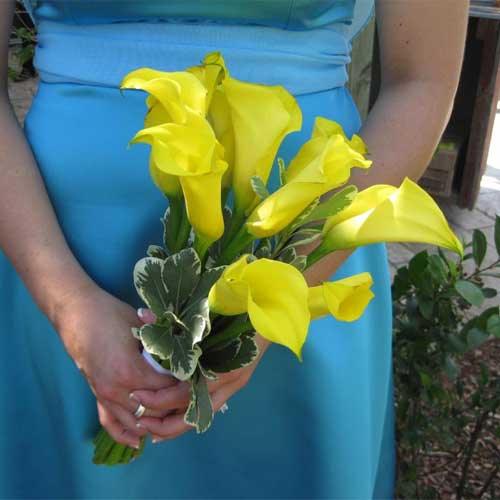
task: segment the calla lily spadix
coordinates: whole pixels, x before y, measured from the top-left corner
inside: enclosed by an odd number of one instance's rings
[[[311,315],[311,319],[316,319],[330,314],[338,320],[345,321],[355,321],[362,315],[368,304],[375,295],[369,288],[374,283],[371,274],[367,272],[363,272],[349,277],[331,282],[324,282],[322,285],[309,288],[309,308]]]
[[[450,227],[444,215],[434,200],[416,183],[406,177],[399,188],[388,185],[374,185],[358,193],[352,204],[339,213],[327,219],[323,229],[323,242],[308,258],[308,264],[335,250],[348,249],[379,242],[417,242],[434,244],[463,255],[463,246]]]
[[[249,261],[252,256],[244,255],[225,269],[221,277],[210,290],[208,298],[210,311],[228,316],[248,313],[251,324],[260,335],[271,341],[285,346],[292,350],[301,361],[301,350],[306,338],[310,320],[310,315],[308,307],[308,286],[302,273],[292,266],[279,261],[264,259]]]
[[[222,236],[224,226],[221,203],[221,182],[223,174],[227,168],[227,164],[223,159],[223,149],[205,118],[191,112],[187,124],[168,123],[139,130],[130,143],[143,142],[152,145],[151,156],[152,160],[151,167],[156,170],[158,179],[164,174],[178,177],[184,196],[188,218],[196,234],[205,242],[213,242]]]
[[[277,233],[286,227],[317,198],[330,191],[346,183],[350,176],[350,170],[354,167],[367,169],[371,166],[372,162],[364,158],[361,140],[355,142],[356,149],[352,147],[353,143],[338,131],[336,123],[326,119],[317,119],[313,132],[313,138],[304,144],[290,164],[285,173],[285,184],[260,203],[248,218],[247,225],[248,232],[258,237],[266,237]],[[332,125],[328,130],[325,125]],[[325,135],[329,131],[333,135]]]

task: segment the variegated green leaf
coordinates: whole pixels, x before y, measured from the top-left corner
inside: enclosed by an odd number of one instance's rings
[[[195,427],[197,433],[203,433],[209,428],[213,420],[213,408],[206,380],[203,375],[197,369],[191,381],[190,398],[190,403],[184,416],[184,420],[187,424]]]
[[[258,347],[254,339],[256,334],[252,333],[245,333],[227,343],[217,346],[206,351],[199,362],[206,368],[216,373],[223,373],[233,371],[248,365],[252,363],[259,354]]]
[[[202,300],[207,298],[210,290],[212,287],[221,276],[226,266],[217,267],[205,270],[202,274],[196,288],[190,297],[184,310],[184,314],[189,310],[193,308],[199,310],[198,303]]]
[[[318,205],[302,222],[304,224],[315,221],[324,219],[330,216],[337,214],[351,204],[354,200],[358,192],[356,186],[350,185],[329,197],[326,201]]]
[[[139,335],[145,350],[151,354],[159,356],[162,360],[170,360],[171,357],[174,351],[174,342],[171,324],[158,325],[154,324],[144,324],[139,330]]]
[[[172,335],[173,341],[173,351],[170,360],[170,369],[176,378],[184,381],[189,379],[193,374],[195,370],[202,352],[198,345],[192,346],[192,340],[191,335],[187,332],[184,332]]]
[[[289,264],[296,268],[301,272],[305,270],[307,265],[307,256],[303,255],[299,255]]]
[[[141,298],[154,313],[155,315],[160,316],[167,311],[172,310],[173,306],[170,296],[164,284],[162,274],[164,263],[162,259],[151,257],[145,257],[137,262],[134,268],[134,283],[137,291]]]
[[[208,319],[203,316],[198,314],[195,314],[190,317],[184,320],[186,326],[191,335],[192,341],[192,345],[200,342],[203,338],[207,329]],[[208,310],[208,300],[207,303],[207,312]]]
[[[297,228],[303,225],[307,222],[309,217],[314,211],[320,202],[320,198],[316,198],[311,204],[306,207],[293,222],[290,226],[290,232],[293,232]]]
[[[288,246],[281,252],[280,253],[277,260],[279,260],[285,263],[290,263],[294,260],[296,259],[297,255],[296,251],[293,247],[289,246]]]
[[[170,256],[164,262],[161,275],[167,291],[169,302],[173,304],[173,311],[177,314],[179,314],[184,304],[189,298],[199,283],[201,270],[201,263],[199,257],[192,248],[188,248]]]
[[[252,188],[255,193],[261,200],[267,198],[270,194],[262,179],[258,176],[252,176],[250,181],[251,185]]]
[[[285,183],[285,175],[286,169],[284,160],[280,157],[279,156],[277,160],[278,164],[279,172],[279,176],[280,186],[283,186]]]
[[[202,365],[200,361],[199,360],[198,367],[199,369],[204,376],[208,379],[212,380],[216,380],[218,379],[218,375],[214,372],[206,368]]]
[[[157,245],[151,245],[148,247],[147,254],[148,256],[158,258],[163,260],[167,258],[168,254],[165,250],[165,249]]]
[[[258,247],[254,254],[258,259],[263,258],[271,258],[272,254],[272,246],[271,239],[269,238],[262,238],[259,242]]]

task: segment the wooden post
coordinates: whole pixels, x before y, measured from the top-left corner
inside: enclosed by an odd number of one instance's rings
[[[366,119],[369,109],[369,102],[372,73],[372,66],[373,50],[375,30],[375,16],[373,16],[363,31],[354,39],[351,54],[351,62],[348,67],[349,81],[346,86],[352,95],[360,113],[362,120]]]
[[[499,99],[500,83],[500,21],[492,19],[478,19],[477,38],[483,42],[481,66],[470,131],[465,162],[459,194],[458,204],[462,207],[472,209],[479,193],[481,178],[486,168],[486,163],[496,109],[496,103]]]

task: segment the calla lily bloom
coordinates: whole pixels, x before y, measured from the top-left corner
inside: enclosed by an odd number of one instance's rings
[[[311,315],[311,319],[316,319],[330,314],[338,320],[345,321],[354,321],[360,318],[371,299],[375,296],[369,287],[374,283],[370,273],[366,272],[331,282],[326,282],[319,286],[309,288],[309,308]]]
[[[292,350],[301,361],[301,350],[306,338],[310,320],[310,315],[308,307],[308,287],[304,277],[296,268],[283,262],[266,259],[255,260],[249,263],[249,255],[245,255],[226,268],[221,277],[210,290],[208,298],[210,310],[217,313],[228,316],[248,313],[252,325],[259,334],[271,341],[285,346]]]
[[[213,242],[222,236],[224,228],[221,201],[221,182],[223,174],[227,168],[227,164],[223,159],[223,149],[205,118],[191,112],[186,124],[168,123],[140,130],[130,142],[144,142],[152,145],[151,156],[151,163],[158,178],[164,174],[178,177],[185,200],[188,218],[196,234],[206,243]]]
[[[352,203],[346,209],[327,219],[323,229],[324,239],[321,245],[313,253],[324,255],[335,250],[346,249],[379,242],[418,242],[438,245],[463,255],[463,246],[450,227],[444,215],[432,197],[413,181],[406,177],[399,188],[388,185],[375,185],[360,192]]]
[[[199,114],[204,116],[207,104],[207,90],[196,76],[188,72],[164,72],[147,68],[141,68],[128,73],[124,78],[120,86],[120,90],[126,88],[139,89],[149,93],[146,102],[148,109],[144,124],[145,128],[168,122],[183,124],[188,120],[189,111]]]
[[[181,184],[180,183],[178,177],[168,174],[164,170],[160,169],[154,160],[153,156],[154,155],[150,154],[149,159],[149,169],[151,177],[158,188],[169,198],[179,198],[182,194]]]
[[[352,167],[369,168],[373,162],[365,159],[358,149],[354,149],[351,143],[338,128],[332,128],[332,136],[322,135],[318,132],[319,125],[330,120],[317,121],[313,133],[314,137],[304,144],[290,164],[285,174],[285,185],[276,191],[260,203],[248,218],[247,225],[248,232],[257,237],[264,237],[273,235],[285,228],[318,197],[346,183],[350,176],[350,171]]]
[[[256,196],[249,182],[253,176],[259,176],[263,182],[267,183],[276,154],[285,136],[292,132],[300,130],[302,123],[302,113],[294,97],[283,86],[269,86],[241,81],[231,77],[220,53],[216,52],[207,55],[202,66],[193,67],[188,70],[199,77],[206,86],[210,97],[210,105],[208,109],[208,117],[214,128],[217,137],[225,149],[225,158],[229,165],[228,173],[233,176],[224,181],[225,185],[231,181],[234,190],[236,211],[242,213],[255,204]]]

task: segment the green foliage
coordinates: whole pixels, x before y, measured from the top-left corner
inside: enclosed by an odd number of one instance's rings
[[[11,33],[11,39],[16,39],[17,43],[13,45],[12,51],[12,55],[15,62],[14,66],[8,66],[8,78],[12,81],[18,81],[33,76],[34,72],[33,61],[37,40],[36,35],[36,29],[32,26],[31,22],[27,22],[27,15],[24,8],[20,2],[16,2],[14,17],[14,26]]]
[[[437,254],[430,254],[426,251],[416,254],[407,265],[398,269],[392,285],[394,320],[394,335],[393,342],[396,403],[397,439],[399,452],[397,498],[441,498],[440,492],[422,486],[420,465],[422,456],[431,449],[449,450],[451,454],[456,453],[456,439],[467,425],[474,429],[465,447],[460,451],[459,462],[460,479],[456,486],[457,499],[471,494],[468,481],[472,457],[477,442],[486,424],[500,404],[500,381],[490,374],[486,366],[481,367],[481,379],[475,391],[470,394],[465,392],[459,366],[461,357],[492,339],[500,337],[500,311],[498,305],[479,312],[473,308],[483,305],[485,298],[496,298],[497,290],[484,286],[483,276],[500,277],[499,273],[490,271],[500,268],[500,217],[496,217],[495,242],[499,259],[483,267],[488,243],[483,232],[474,230],[473,240],[465,245],[473,250],[461,260],[451,260],[439,248]],[[466,273],[467,263],[474,267],[472,272]]]

